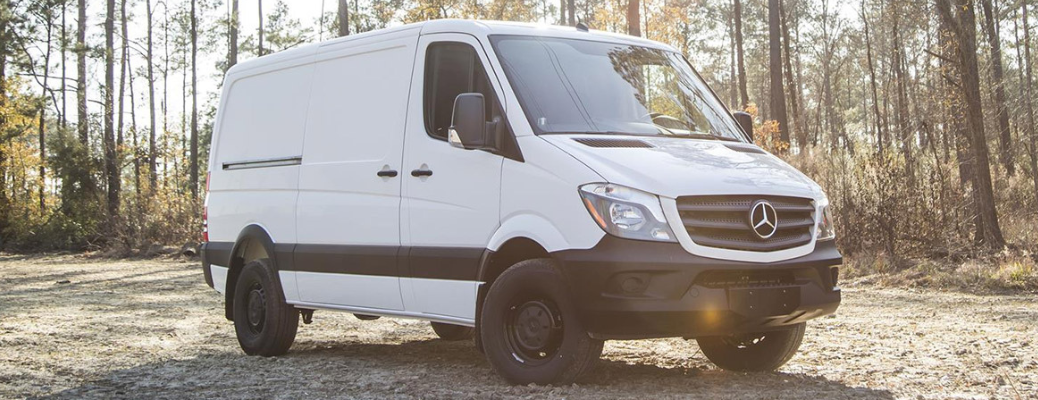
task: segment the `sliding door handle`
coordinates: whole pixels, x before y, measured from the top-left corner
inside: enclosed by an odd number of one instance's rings
[[[392,178],[397,176],[398,172],[395,170],[382,170],[378,172],[377,171],[377,176],[382,177]]]
[[[411,171],[411,175],[414,177],[425,177],[432,176],[434,172],[428,169],[416,169]]]

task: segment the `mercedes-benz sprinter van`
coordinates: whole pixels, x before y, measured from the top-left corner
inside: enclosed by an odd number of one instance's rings
[[[676,337],[696,339],[704,354],[722,369],[749,371],[778,369],[798,351],[807,321],[835,312],[841,300],[837,268],[841,261],[825,194],[814,181],[752,143],[752,123],[746,113],[731,114],[679,52],[667,45],[639,38],[575,28],[510,23],[443,20],[415,24],[335,39],[243,62],[228,70],[215,122],[208,176],[202,261],[206,282],[225,296],[225,312],[245,353],[270,356],[288,352],[301,319],[308,323],[314,310],[341,310],[367,320],[382,316],[429,320],[438,336],[450,340],[472,338],[498,373],[512,384],[574,381],[601,355],[604,340]]]

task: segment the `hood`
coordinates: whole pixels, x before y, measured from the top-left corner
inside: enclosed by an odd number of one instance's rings
[[[820,186],[784,161],[752,144],[684,138],[589,135],[541,135],[540,137],[576,158],[603,177],[605,181],[672,198],[687,195],[765,195],[792,196],[818,199],[823,196]]]

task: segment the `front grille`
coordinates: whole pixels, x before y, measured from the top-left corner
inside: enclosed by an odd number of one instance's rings
[[[810,243],[815,221],[815,208],[811,199],[792,197],[768,196],[689,196],[677,198],[677,207],[683,223],[692,241],[701,246],[735,250],[766,252],[794,248]],[[777,229],[771,237],[763,239],[757,235],[751,227],[750,218],[751,207],[761,200],[769,202],[774,208],[777,215]]]

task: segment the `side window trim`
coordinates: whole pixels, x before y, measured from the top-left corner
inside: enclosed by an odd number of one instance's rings
[[[481,68],[493,98],[493,105],[496,114],[500,116],[504,131],[502,148],[492,153],[520,162],[525,162],[507,115],[507,109],[503,94],[499,89],[503,84],[497,74],[489,63],[491,59],[486,54],[482,44],[472,36],[473,44],[468,41],[451,38],[440,40],[432,40],[425,44],[424,59],[420,61],[423,66],[421,91],[422,89],[422,104],[421,108],[423,127],[427,136],[435,140],[446,142],[446,137],[434,135],[435,102],[430,108],[429,101],[430,79],[439,80],[438,76],[431,78],[433,59],[431,50],[442,44],[453,44],[462,45],[472,50],[471,55]],[[470,87],[473,83],[476,69],[472,67],[469,71],[468,83]]]
[[[480,55],[478,49],[470,43],[456,40],[441,40],[431,42],[426,45],[425,58],[423,61],[424,66],[422,91],[422,105],[423,121],[427,135],[437,140],[446,141],[446,136],[439,136],[434,133],[434,129],[432,118],[435,118],[437,104],[434,100],[430,108],[429,101],[429,89],[438,87],[439,76],[429,76],[432,72],[433,59],[431,51],[439,45],[445,45],[449,44],[462,45],[472,50],[471,54],[474,58],[473,62],[478,62],[482,68],[488,84],[490,85],[489,90],[493,93],[494,101],[498,113],[502,115],[502,118],[506,121],[505,115],[506,111],[499,95],[498,90],[494,87],[494,83],[491,79],[490,72]],[[467,81],[470,87],[473,81],[475,69],[470,69]],[[430,86],[430,78],[435,82]],[[442,54],[436,54],[437,58]],[[431,111],[433,116],[429,117]],[[449,103],[453,104],[453,100]]]

